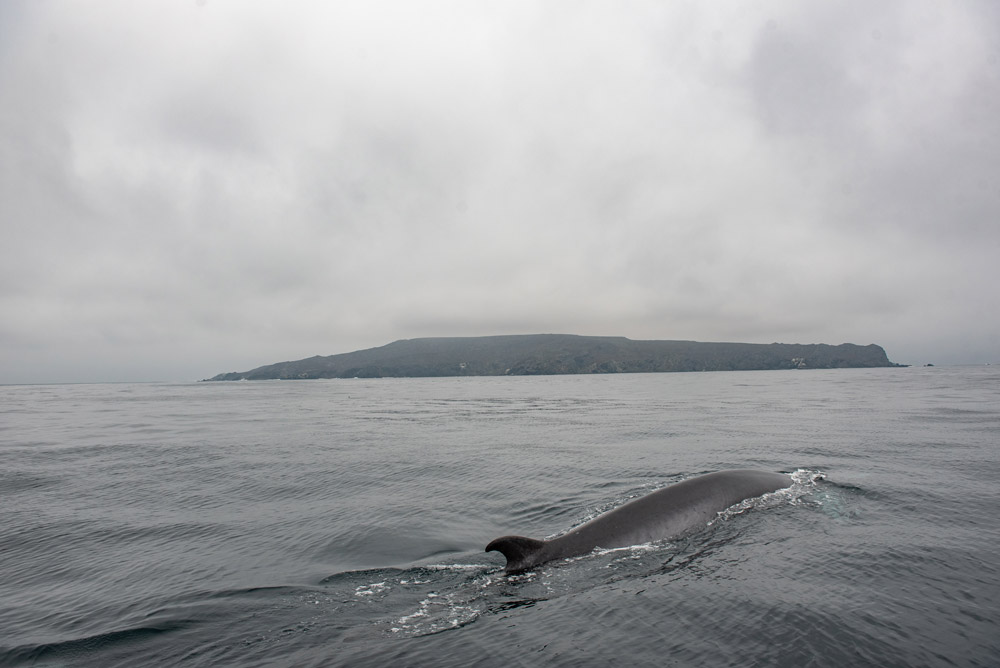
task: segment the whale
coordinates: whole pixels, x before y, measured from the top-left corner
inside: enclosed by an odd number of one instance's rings
[[[622,505],[564,534],[549,540],[542,540],[516,535],[503,536],[492,541],[485,548],[486,552],[499,551],[506,559],[505,573],[523,572],[546,562],[586,554],[597,548],[610,549],[644,544],[674,538],[706,525],[722,511],[745,500],[789,487],[793,483],[790,475],[756,470],[725,470],[692,477]]]

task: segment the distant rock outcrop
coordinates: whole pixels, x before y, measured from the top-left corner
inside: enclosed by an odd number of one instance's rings
[[[474,337],[425,338],[397,341],[384,346],[347,353],[272,364],[244,372],[223,373],[207,380],[214,381],[237,380],[344,378],[530,375],[570,374],[838,368],[901,366],[889,361],[884,350],[878,345],[866,345],[709,343],[689,341],[646,341],[615,337],[540,334]]]

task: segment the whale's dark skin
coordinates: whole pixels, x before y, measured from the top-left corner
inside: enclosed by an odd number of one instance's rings
[[[559,537],[546,541],[519,536],[505,536],[494,540],[486,546],[486,551],[499,551],[507,558],[506,573],[514,573],[523,571],[545,562],[588,553],[596,548],[608,549],[642,544],[672,538],[698,527],[703,527],[721,511],[742,501],[791,486],[792,480],[788,475],[754,470],[728,470],[703,475],[688,479],[627,503]]]

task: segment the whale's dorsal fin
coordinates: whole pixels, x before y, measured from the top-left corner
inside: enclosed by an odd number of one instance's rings
[[[485,551],[499,551],[507,558],[507,564],[505,570],[509,573],[527,569],[536,563],[535,557],[540,549],[545,545],[544,541],[521,536],[503,536],[492,541],[486,546]]]

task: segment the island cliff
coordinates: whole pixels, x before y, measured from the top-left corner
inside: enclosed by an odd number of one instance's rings
[[[624,337],[605,337],[550,334],[475,337],[423,338],[397,341],[384,346],[347,353],[271,364],[243,372],[222,373],[206,380],[215,381],[236,380],[464,376],[535,375],[597,373],[617,373],[877,367],[901,366],[889,361],[884,350],[878,345],[866,345],[709,343],[689,341],[630,340]]]

